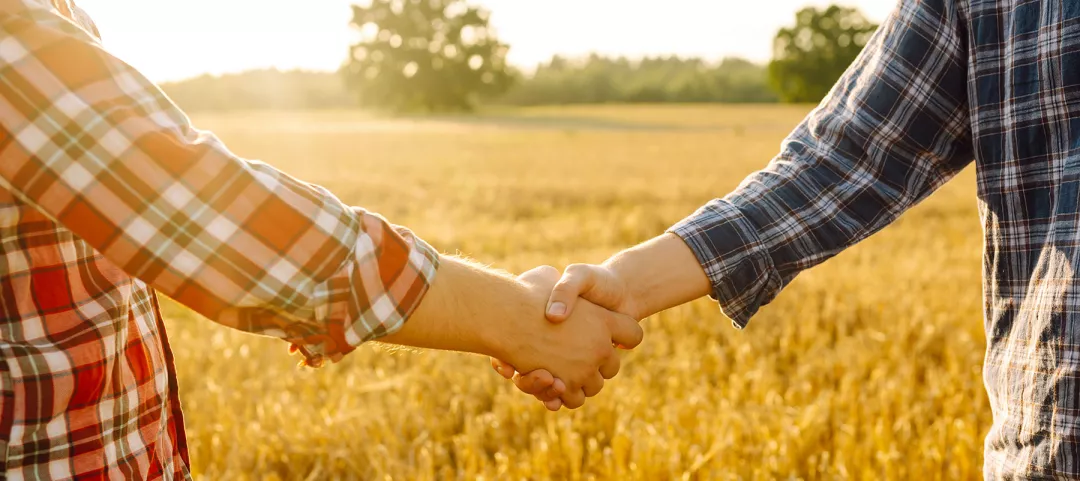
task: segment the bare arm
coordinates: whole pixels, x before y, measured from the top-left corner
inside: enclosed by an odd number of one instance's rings
[[[536,318],[539,309],[527,285],[512,278],[474,266],[454,257],[442,256],[439,276],[429,289],[427,294],[410,319],[400,330],[381,339],[385,343],[416,347],[493,355],[504,350],[500,349],[498,336],[508,319],[521,319]],[[484,292],[486,299],[470,296],[470,292]]]
[[[379,339],[416,346],[500,355],[524,366],[551,369],[582,397],[599,391],[604,375],[614,375],[612,339],[635,344],[641,335],[632,319],[592,306],[555,330],[542,319],[546,295],[559,276],[551,267],[520,280],[443,256],[411,233],[364,209],[345,205],[329,191],[294,178],[266,164],[236,156],[210,133],[196,130],[184,113],[144,76],[105,50],[94,37],[43,4],[14,2],[19,6],[0,10],[0,187],[66,228],[129,274],[216,322],[245,331],[283,338],[304,354],[309,366],[341,358],[363,342]],[[435,272],[441,261],[446,261],[445,278]]]
[[[618,371],[620,361],[612,346],[612,342],[632,347],[640,343],[643,333],[633,318],[614,313],[587,302],[579,303],[574,312],[564,324],[551,324],[544,319],[544,306],[559,275],[558,271],[550,267],[537,268],[517,279],[445,255],[441,260],[440,274],[410,319],[400,330],[383,338],[384,342],[417,347],[485,354],[507,360],[524,369],[545,369],[565,382],[565,392],[559,392],[568,407],[577,407],[599,392],[606,378],[612,378]]]
[[[620,304],[621,311],[639,320],[659,312],[705,296],[710,293],[710,282],[700,264],[684,241],[674,234],[665,234],[644,243],[616,254],[602,265],[619,280],[625,284],[627,294]],[[574,286],[563,283],[553,291],[560,294],[567,293]],[[598,286],[597,293],[604,293],[603,286]],[[575,302],[568,298],[566,302]]]
[[[616,255],[600,266],[572,265],[553,293],[548,317],[557,323],[574,310],[574,294],[639,318],[709,293],[738,328],[744,328],[759,309],[773,300],[797,275],[879,231],[937,189],[972,161],[972,144],[967,97],[967,48],[963,15],[954,1],[926,0],[918,2],[900,2],[826,98],[784,141],[780,152],[764,169],[747,177],[735,191],[710,202],[670,229],[671,233]]]

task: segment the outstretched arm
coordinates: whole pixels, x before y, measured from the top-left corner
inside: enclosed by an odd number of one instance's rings
[[[240,330],[281,338],[293,344],[311,366],[342,358],[360,344],[395,332],[406,322],[436,277],[439,254],[411,232],[361,208],[346,205],[325,189],[300,181],[264,163],[238,157],[210,133],[195,129],[186,115],[149,80],[104,49],[93,36],[43,4],[18,2],[0,4],[0,148],[0,186],[71,232],[119,268],[211,320]]]
[[[568,270],[566,283],[553,298],[555,320],[560,319],[558,303],[573,304],[574,289],[580,289],[585,298],[641,317],[702,294],[701,286],[686,269],[689,251],[708,282],[707,291],[740,329],[802,271],[820,263],[883,228],[949,180],[973,159],[967,93],[967,46],[965,21],[955,2],[944,0],[901,1],[819,107],[810,113],[783,143],[781,151],[766,168],[749,176],[734,192],[711,202],[671,228],[667,236],[621,254],[601,266]],[[620,294],[589,287],[591,282],[604,281]],[[680,237],[685,246],[676,249]]]
[[[286,339],[302,352],[310,365],[341,358],[363,342],[377,339],[409,345],[496,355],[533,369],[544,366],[564,379],[572,403],[599,390],[605,375],[614,375],[611,341],[636,343],[641,333],[634,320],[588,305],[571,327],[554,329],[543,318],[543,305],[559,274],[550,267],[519,280],[442,256],[412,233],[358,207],[347,206],[325,189],[300,181],[264,163],[237,157],[211,134],[195,129],[186,116],[150,81],[102,48],[93,36],[44,5],[31,2],[0,3],[0,186],[70,231],[120,269],[214,321],[237,329]]]

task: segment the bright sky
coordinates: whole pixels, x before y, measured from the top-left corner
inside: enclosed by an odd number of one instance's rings
[[[157,81],[174,80],[206,73],[218,74],[266,67],[335,70],[345,58],[352,35],[348,26],[350,0],[299,0],[290,2],[261,0],[75,0],[96,20],[107,48]],[[898,0],[756,0],[475,0],[492,11],[492,24],[501,39],[510,45],[510,62],[521,67],[530,67],[557,54],[580,56],[591,52],[638,57],[644,55],[671,54],[698,56],[713,60],[732,55],[763,61],[770,57],[772,37],[779,27],[792,23],[794,11],[803,6],[836,3],[859,7],[873,21],[882,21]]]

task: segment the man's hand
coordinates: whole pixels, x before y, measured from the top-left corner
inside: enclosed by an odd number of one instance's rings
[[[548,302],[547,317],[551,322],[558,323],[566,320],[583,300],[639,320],[666,309],[709,294],[710,284],[701,267],[686,244],[675,235],[665,234],[614,256],[602,265],[575,264],[568,267],[560,280],[553,289]],[[537,398],[550,410],[557,411],[562,404],[559,398],[562,386],[559,379],[544,371],[519,371],[509,364],[492,357],[492,365],[502,376],[513,380],[518,389]]]
[[[572,316],[580,301],[590,302],[610,311],[623,314],[635,320],[640,320],[638,309],[626,288],[626,283],[607,267],[599,265],[573,264],[567,268],[550,293],[546,310],[546,318],[553,323],[562,323]],[[556,411],[565,404],[561,398],[566,388],[562,380],[543,369],[531,371],[524,375],[514,365],[492,357],[491,361],[493,368],[506,379],[511,379],[521,392],[533,395],[552,411]],[[635,347],[616,343],[621,348],[630,348]]]
[[[552,322],[563,322],[572,314],[579,300],[585,300],[614,312],[620,313],[641,321],[643,317],[641,308],[630,293],[626,281],[620,277],[618,273],[605,265],[575,264],[568,266],[550,294],[545,316]]]
[[[559,403],[573,409],[584,404],[585,398],[594,396],[603,388],[604,380],[614,377],[619,369],[620,359],[612,344],[633,348],[640,343],[643,334],[635,319],[625,315],[617,314],[586,301],[578,301],[574,295],[574,312],[564,312],[557,323],[543,322],[543,318],[516,320],[508,320],[507,329],[499,329],[510,336],[495,342],[503,353],[497,357],[509,360],[509,364],[493,364],[502,375],[510,378],[516,370],[512,365],[532,374],[524,378],[516,376],[518,385],[524,389],[550,391],[559,399]],[[525,273],[519,278],[536,295],[538,312],[549,303],[559,277],[558,271],[550,267],[541,267]]]

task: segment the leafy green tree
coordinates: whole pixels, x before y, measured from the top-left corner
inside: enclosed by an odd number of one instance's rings
[[[857,9],[833,5],[823,10],[811,6],[803,9],[796,13],[796,23],[793,27],[781,29],[774,39],[774,58],[768,67],[770,85],[784,102],[818,102],[823,98],[864,47],[877,26],[868,21]]]
[[[359,31],[361,40],[351,47],[349,60],[343,69],[349,86],[365,106],[392,111],[429,111],[470,110],[481,98],[501,95],[510,85],[513,77],[505,59],[508,47],[499,41],[489,27],[489,16],[486,10],[471,6],[465,0],[370,0],[367,6],[354,5],[351,26]]]

